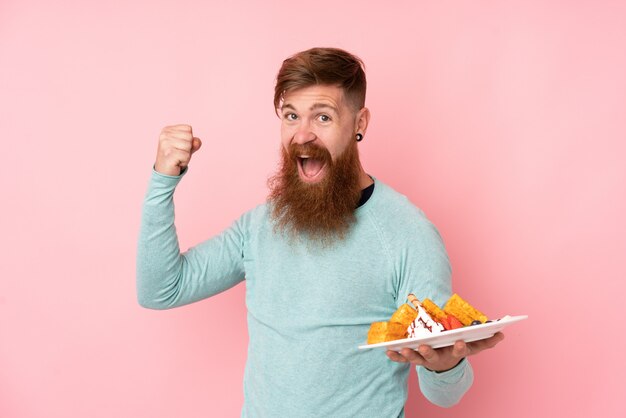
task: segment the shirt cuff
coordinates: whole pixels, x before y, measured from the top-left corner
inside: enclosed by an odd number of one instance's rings
[[[459,381],[464,377],[465,373],[469,371],[471,374],[471,367],[465,357],[458,364],[451,369],[442,372],[438,372],[429,370],[424,367],[421,367],[420,374],[427,378],[431,381],[437,381],[441,383],[447,384],[451,384],[455,383]]]
[[[160,182],[169,184],[176,185],[188,171],[188,166],[182,169],[179,175],[175,176],[164,174],[156,171],[154,164],[152,170],[152,179]]]

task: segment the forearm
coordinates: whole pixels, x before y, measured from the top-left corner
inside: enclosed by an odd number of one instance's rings
[[[166,309],[191,303],[217,294],[235,285],[243,280],[244,276],[242,252],[244,237],[240,222],[236,223],[222,233],[196,246],[181,254],[174,224],[174,205],[173,198],[174,188],[182,176],[166,176],[153,171],[147,195],[144,202],[137,257],[137,293],[139,303],[145,307],[155,309]]]
[[[461,363],[449,371],[438,373],[430,371],[420,366],[416,367],[421,391],[426,398],[433,404],[443,407],[451,407],[458,403],[471,386],[473,382],[473,370],[468,360],[464,359]]]
[[[153,171],[148,191],[143,204],[142,213],[142,218],[137,251],[137,271],[136,280],[138,301],[144,307],[156,309],[164,309],[175,306],[173,296],[180,285],[184,258],[180,253],[179,245],[174,222],[174,205],[173,196],[175,188],[182,176],[166,176]]]

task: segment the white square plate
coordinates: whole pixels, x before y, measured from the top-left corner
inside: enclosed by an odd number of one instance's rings
[[[416,349],[423,344],[431,346],[433,348],[438,348],[453,345],[456,341],[461,340],[468,342],[489,338],[510,324],[527,319],[528,315],[522,315],[518,316],[507,316],[491,322],[449,330],[416,338],[409,338],[373,344],[367,344],[357,347],[361,349],[381,348],[387,350],[399,351],[403,348],[407,347],[412,349]]]

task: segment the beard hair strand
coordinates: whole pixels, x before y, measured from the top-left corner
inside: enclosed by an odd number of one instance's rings
[[[299,145],[291,144],[288,150],[281,147],[281,165],[279,171],[268,180],[270,192],[268,199],[272,207],[271,212],[277,230],[285,232],[292,238],[303,236],[326,245],[345,238],[356,219],[355,212],[362,192],[359,183],[360,165],[356,143],[351,145],[333,162],[328,150],[312,144]],[[311,154],[322,159],[327,166],[325,177],[319,182],[312,185],[301,181],[298,171],[298,162],[297,155]]]

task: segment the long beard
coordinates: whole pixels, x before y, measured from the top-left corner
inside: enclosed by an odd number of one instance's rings
[[[360,166],[356,143],[351,145],[333,162],[328,150],[312,144],[299,145],[291,144],[288,150],[281,146],[282,161],[279,171],[268,180],[270,192],[268,200],[272,205],[272,214],[278,228],[294,236],[304,235],[314,240],[329,244],[337,239],[344,239],[355,219],[355,213],[361,194],[361,189],[359,184]],[[325,177],[317,183],[311,184],[301,181],[298,171],[298,155],[306,154],[327,164]]]

